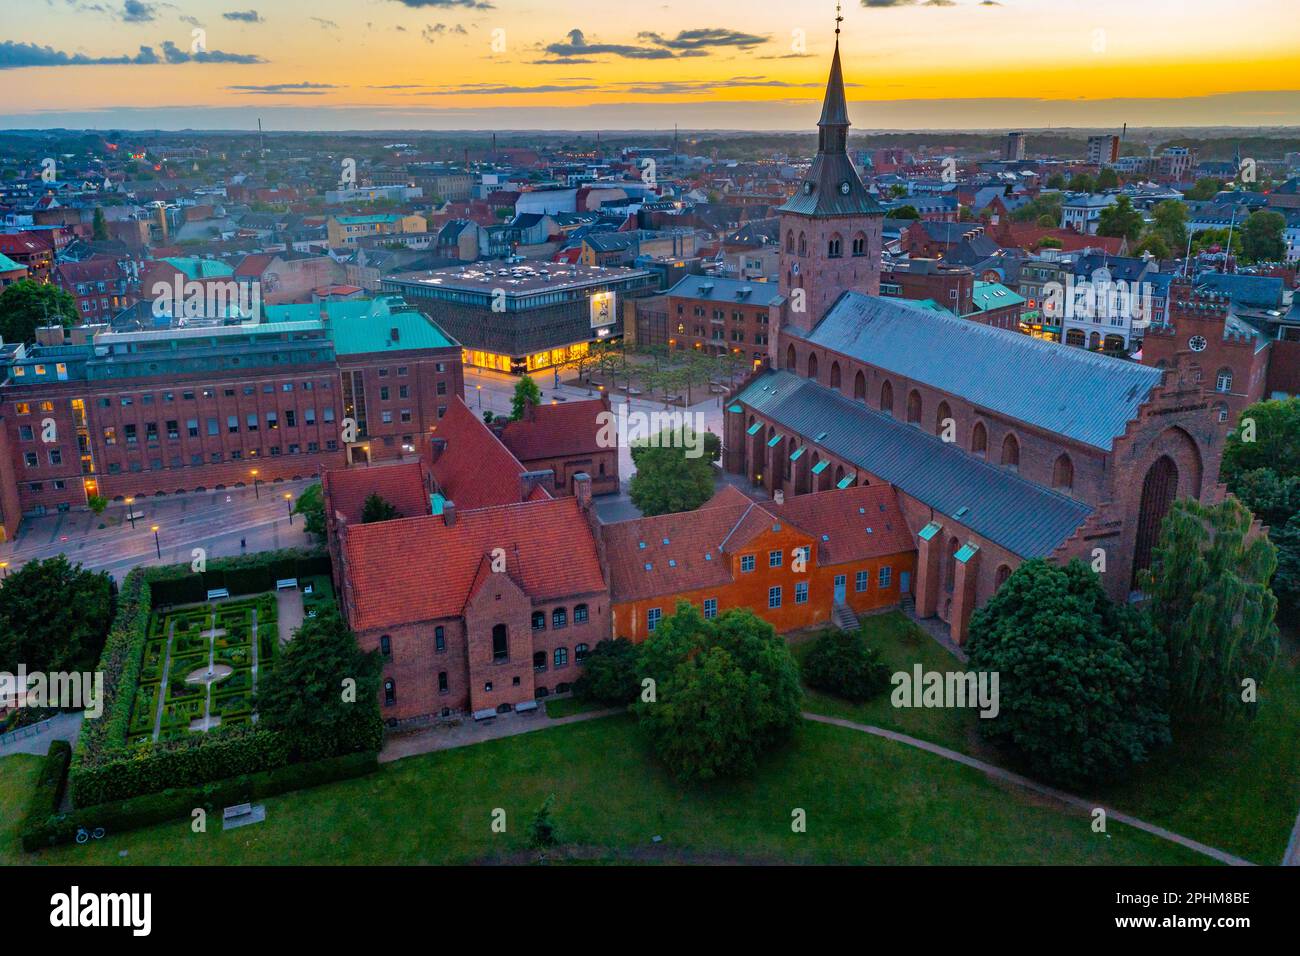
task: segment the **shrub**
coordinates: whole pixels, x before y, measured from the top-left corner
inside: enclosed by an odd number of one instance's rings
[[[641,685],[637,672],[637,647],[625,637],[614,640],[604,639],[597,643],[585,660],[583,673],[574,684],[574,694],[581,699],[597,701],[611,706],[630,704],[635,698]]]
[[[52,740],[49,750],[42,763],[36,787],[30,799],[21,836],[24,849],[29,849],[28,842],[38,840],[44,826],[51,816],[57,812],[63,796],[67,772],[73,750],[67,740]]]
[[[855,702],[865,701],[885,691],[890,683],[890,669],[880,660],[878,651],[868,645],[861,632],[844,632],[828,630],[819,637],[802,662],[802,673],[805,683],[816,689]]]

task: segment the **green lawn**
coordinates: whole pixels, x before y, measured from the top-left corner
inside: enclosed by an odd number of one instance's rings
[[[596,710],[603,709],[607,706],[597,701],[580,700],[574,696],[562,698],[549,699],[544,702],[545,711],[548,717],[553,718],[564,717]]]
[[[1092,833],[1088,817],[1063,812],[1026,795],[1001,788],[977,772],[922,752],[847,729],[804,722],[790,745],[769,756],[754,779],[702,788],[679,786],[662,772],[629,717],[615,716],[397,761],[372,776],[267,800],[268,821],[223,834],[216,818],[205,835],[192,833],[188,819],[115,836],[86,846],[66,846],[31,857],[20,854],[10,831],[0,849],[0,862],[179,864],[451,864],[522,858],[528,819],[549,793],[555,793],[554,815],[566,844],[583,847],[597,859],[681,862],[806,862],[904,864],[1194,864],[1208,861],[1173,844],[1112,822],[1109,835]],[[28,760],[33,771],[14,774],[7,760],[0,770],[0,791],[22,806],[33,782],[35,760]],[[807,833],[792,833],[791,814],[796,807],[807,811]],[[494,808],[506,810],[507,833],[493,834],[490,826]]]
[[[1279,864],[1300,806],[1300,644],[1290,635],[1284,637],[1278,667],[1262,686],[1258,717],[1251,723],[1218,728],[1186,727],[1176,733],[1176,742],[1122,784],[1083,794],[1184,835],[1260,864]],[[980,739],[974,710],[894,709],[887,694],[860,706],[809,690],[804,709],[897,730],[1024,773],[1012,758]],[[900,613],[863,617],[869,643],[877,647],[891,670],[906,670],[919,660],[927,670],[948,670],[963,666]],[[807,652],[812,642],[803,640],[792,649],[798,658]]]

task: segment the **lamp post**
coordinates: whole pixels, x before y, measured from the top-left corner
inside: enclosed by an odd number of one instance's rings
[[[9,563],[8,561],[0,562],[0,574],[5,578],[7,578]]]
[[[476,384],[477,398],[477,402],[478,410],[481,411],[482,409],[482,384]]]
[[[154,524],[151,528],[154,535],[156,548],[157,557],[161,560],[161,553],[159,537],[159,526]]]
[[[135,518],[134,509],[134,497],[126,497],[125,502],[128,508],[128,519],[130,522],[131,527],[133,530],[135,526],[134,522]]]
[[[253,478],[253,482],[255,493],[255,500],[260,498],[259,488],[258,469],[251,469],[251,475]]]
[[[292,497],[290,493],[285,493],[284,497],[288,513],[290,527],[293,523],[293,518]]]

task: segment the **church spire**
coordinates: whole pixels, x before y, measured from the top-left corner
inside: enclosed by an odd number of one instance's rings
[[[834,53],[826,88],[822,112],[818,121],[819,131],[819,152],[845,152],[848,130],[849,123],[838,41],[840,32],[840,24],[843,19],[837,3]]]

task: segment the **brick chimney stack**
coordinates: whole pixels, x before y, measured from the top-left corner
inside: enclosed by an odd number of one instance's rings
[[[585,511],[589,510],[592,504],[592,478],[586,473],[577,473],[573,478],[574,495],[580,508]]]
[[[445,500],[443,504],[442,510],[445,526],[451,528],[455,526],[456,520],[456,512],[454,500]]]

